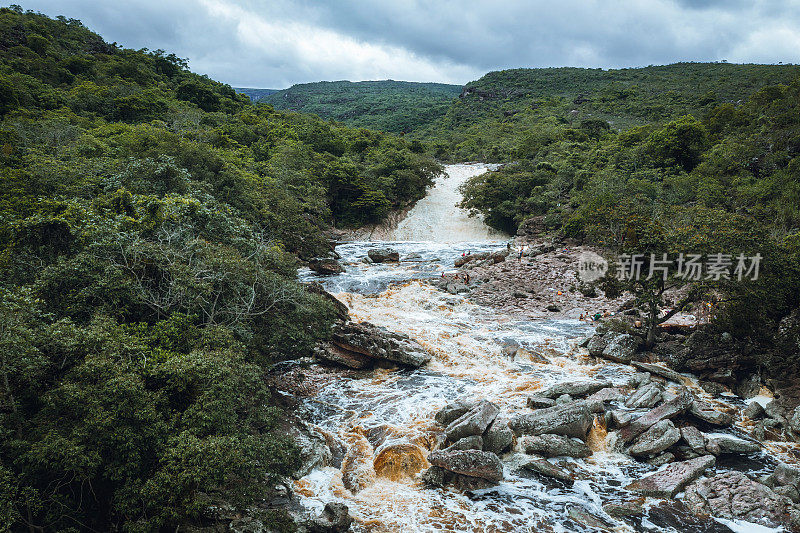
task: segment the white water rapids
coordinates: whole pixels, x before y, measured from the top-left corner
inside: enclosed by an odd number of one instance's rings
[[[326,384],[315,396],[304,399],[318,429],[350,451],[350,461],[317,469],[297,482],[295,489],[305,506],[320,512],[327,501],[340,501],[348,505],[356,532],[504,531],[579,532],[591,530],[572,518],[571,506],[608,522],[610,531],[730,531],[725,525],[710,519],[699,522],[676,507],[659,507],[661,500],[647,500],[645,516],[621,521],[606,515],[601,504],[636,498],[620,488],[654,468],[611,450],[604,427],[592,428],[588,442],[594,453],[587,459],[558,460],[560,465],[575,474],[574,487],[515,470],[519,448],[504,456],[505,479],[495,487],[470,492],[425,488],[418,479],[429,451],[436,446],[441,430],[433,420],[435,412],[447,403],[458,398],[491,400],[508,415],[527,411],[526,397],[536,390],[561,381],[599,377],[623,385],[634,371],[630,366],[590,360],[583,349],[576,348],[577,340],[593,331],[590,326],[576,320],[523,321],[471,303],[466,296],[446,294],[425,281],[452,270],[453,260],[464,252],[503,249],[507,242],[477,219],[468,219],[455,205],[460,198],[456,187],[466,179],[487,169],[481,164],[447,166],[448,177],[439,181],[427,198],[419,202],[393,233],[394,243],[354,242],[337,246],[347,271],[339,276],[320,278],[307,271],[301,274],[302,279],[317,279],[349,307],[352,320],[370,322],[411,336],[434,354],[431,362],[421,369],[381,369],[349,373]],[[361,262],[368,249],[385,245],[397,249],[404,261],[377,265]],[[354,493],[345,488],[344,476],[357,477],[362,489]],[[517,345],[524,349],[511,359],[501,353],[505,345]],[[706,395],[687,378],[687,383],[697,395]],[[751,474],[766,466],[762,465],[746,465]]]

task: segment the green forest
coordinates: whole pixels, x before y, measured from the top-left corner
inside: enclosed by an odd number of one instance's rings
[[[124,49],[87,30],[77,19],[50,18],[14,7],[0,9],[0,434],[0,530],[51,531],[174,531],[179,524],[202,522],[204,511],[221,496],[238,507],[260,501],[273,476],[288,474],[298,465],[297,449],[278,426],[285,417],[263,382],[264,372],[277,361],[309,354],[316,340],[327,337],[334,312],[329,303],[296,283],[298,260],[329,253],[325,228],[373,222],[423,196],[442,168],[418,145],[386,133],[350,128],[312,116],[279,112],[266,104],[256,107],[230,87],[189,72],[185,60],[163,51]]]
[[[461,86],[436,83],[422,83],[386,80],[380,81],[351,82],[347,81],[321,82],[294,85],[290,88],[260,97],[259,102],[272,104],[276,109],[312,113],[325,118],[331,118],[356,127],[362,127],[400,134],[412,133],[440,120],[448,111],[452,102],[461,91]]]

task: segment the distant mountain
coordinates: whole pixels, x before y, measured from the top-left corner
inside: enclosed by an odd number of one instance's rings
[[[243,88],[235,87],[234,90],[238,93],[244,94],[248,96],[252,102],[257,102],[261,100],[265,97],[279,91],[278,89],[247,88]]]
[[[276,109],[313,113],[325,118],[331,118],[349,125],[398,133],[409,133],[426,126],[444,116],[451,104],[461,92],[462,86],[437,83],[423,83],[387,80],[356,82],[342,81],[299,84],[263,97],[258,101],[273,105]]]

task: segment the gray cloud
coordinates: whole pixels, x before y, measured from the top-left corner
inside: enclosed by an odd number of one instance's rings
[[[794,0],[749,2],[741,0],[561,0],[557,2],[537,0],[454,1],[388,0],[142,0],[131,2],[100,0],[31,0],[22,7],[78,19],[107,39],[134,48],[161,48],[189,59],[192,69],[236,86],[281,88],[299,82],[344,79],[394,79],[464,83],[490,70],[531,66],[577,66],[615,68],[682,61],[800,62],[800,9]]]

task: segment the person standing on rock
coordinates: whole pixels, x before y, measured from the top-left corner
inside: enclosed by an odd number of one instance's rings
[[[524,246],[521,246],[520,249],[518,259],[519,262],[521,262],[524,252]]]

